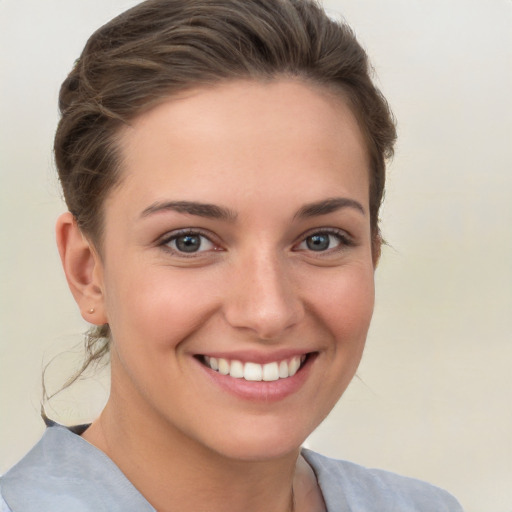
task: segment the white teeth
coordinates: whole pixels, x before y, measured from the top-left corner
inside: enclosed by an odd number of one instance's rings
[[[294,376],[306,359],[305,355],[301,356],[295,356],[288,360],[277,361],[261,365],[261,364],[250,362],[243,363],[238,360],[229,360],[222,358],[218,358],[205,356],[204,361],[212,370],[217,371],[223,375],[228,375],[233,378],[242,379],[249,381],[264,381],[269,382]]]
[[[291,376],[295,375],[299,368],[301,363],[300,361],[300,357],[297,356],[292,358],[289,364],[289,376]]]
[[[279,364],[279,377],[282,378],[287,378],[289,375],[288,362],[286,361],[281,361]]]
[[[231,362],[229,374],[231,377],[238,378],[243,378],[244,376],[244,365],[239,361],[235,360],[231,361]]]
[[[245,364],[244,368],[243,379],[250,381],[262,381],[262,376],[263,371],[262,369],[262,365],[255,363],[251,363],[249,362]]]
[[[229,362],[226,359],[220,358],[218,360],[218,372],[224,375],[228,375],[230,372],[230,366]]]
[[[263,365],[263,373],[262,380],[267,381],[274,381],[279,379],[279,367],[277,362],[272,362],[274,363],[270,363]]]

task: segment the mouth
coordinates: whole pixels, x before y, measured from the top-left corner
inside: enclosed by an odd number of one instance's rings
[[[261,364],[249,361],[245,362],[235,359],[230,359],[200,355],[195,357],[206,367],[222,375],[251,382],[271,382],[291,378],[305,366],[314,353],[308,353],[281,360]]]

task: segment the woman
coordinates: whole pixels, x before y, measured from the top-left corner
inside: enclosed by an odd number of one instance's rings
[[[60,104],[62,116],[55,139],[56,162],[69,211],[57,221],[57,241],[66,277],[83,317],[98,328],[89,335],[90,361],[110,352],[112,381],[109,402],[93,424],[72,429],[52,425],[31,452],[1,479],[2,510],[17,512],[37,510],[230,511],[459,511],[461,506],[445,492],[421,482],[327,458],[299,447],[335,405],[354,375],[362,353],[373,309],[374,289],[373,273],[381,251],[378,214],[384,187],[385,161],[391,154],[396,133],[387,104],[370,80],[367,58],[348,27],[330,20],[317,5],[306,0],[216,0],[148,0],[114,19],[92,36],[61,89]]]

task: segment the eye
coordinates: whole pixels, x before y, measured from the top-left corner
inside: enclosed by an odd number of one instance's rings
[[[311,234],[305,237],[301,243],[295,248],[298,250],[304,250],[316,252],[324,252],[338,249],[344,246],[352,245],[348,236],[343,233],[336,231],[319,231]]]
[[[216,245],[208,238],[200,233],[194,232],[188,232],[184,233],[182,232],[173,235],[167,238],[162,242],[162,246],[175,252],[188,254],[205,252],[206,251],[216,250]]]

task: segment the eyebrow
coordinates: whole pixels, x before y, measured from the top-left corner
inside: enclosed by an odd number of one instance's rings
[[[238,214],[230,209],[211,204],[189,201],[167,201],[163,202],[156,202],[144,209],[141,215],[142,218],[163,211],[174,211],[181,213],[208,218],[223,220],[232,222],[236,220]],[[332,198],[306,204],[300,208],[294,216],[295,219],[307,218],[324,215],[337,211],[344,208],[351,208],[356,210],[365,215],[365,208],[357,201],[347,198]]]
[[[346,208],[354,209],[365,215],[365,210],[361,203],[352,199],[340,197],[341,198],[331,198],[307,204],[300,208],[294,217],[297,218],[306,218],[324,215]]]
[[[188,201],[168,201],[164,202],[158,202],[154,203],[142,211],[141,217],[145,217],[163,211],[175,211],[179,213],[183,213],[202,217],[230,221],[236,220],[237,214],[229,209],[212,204]]]

